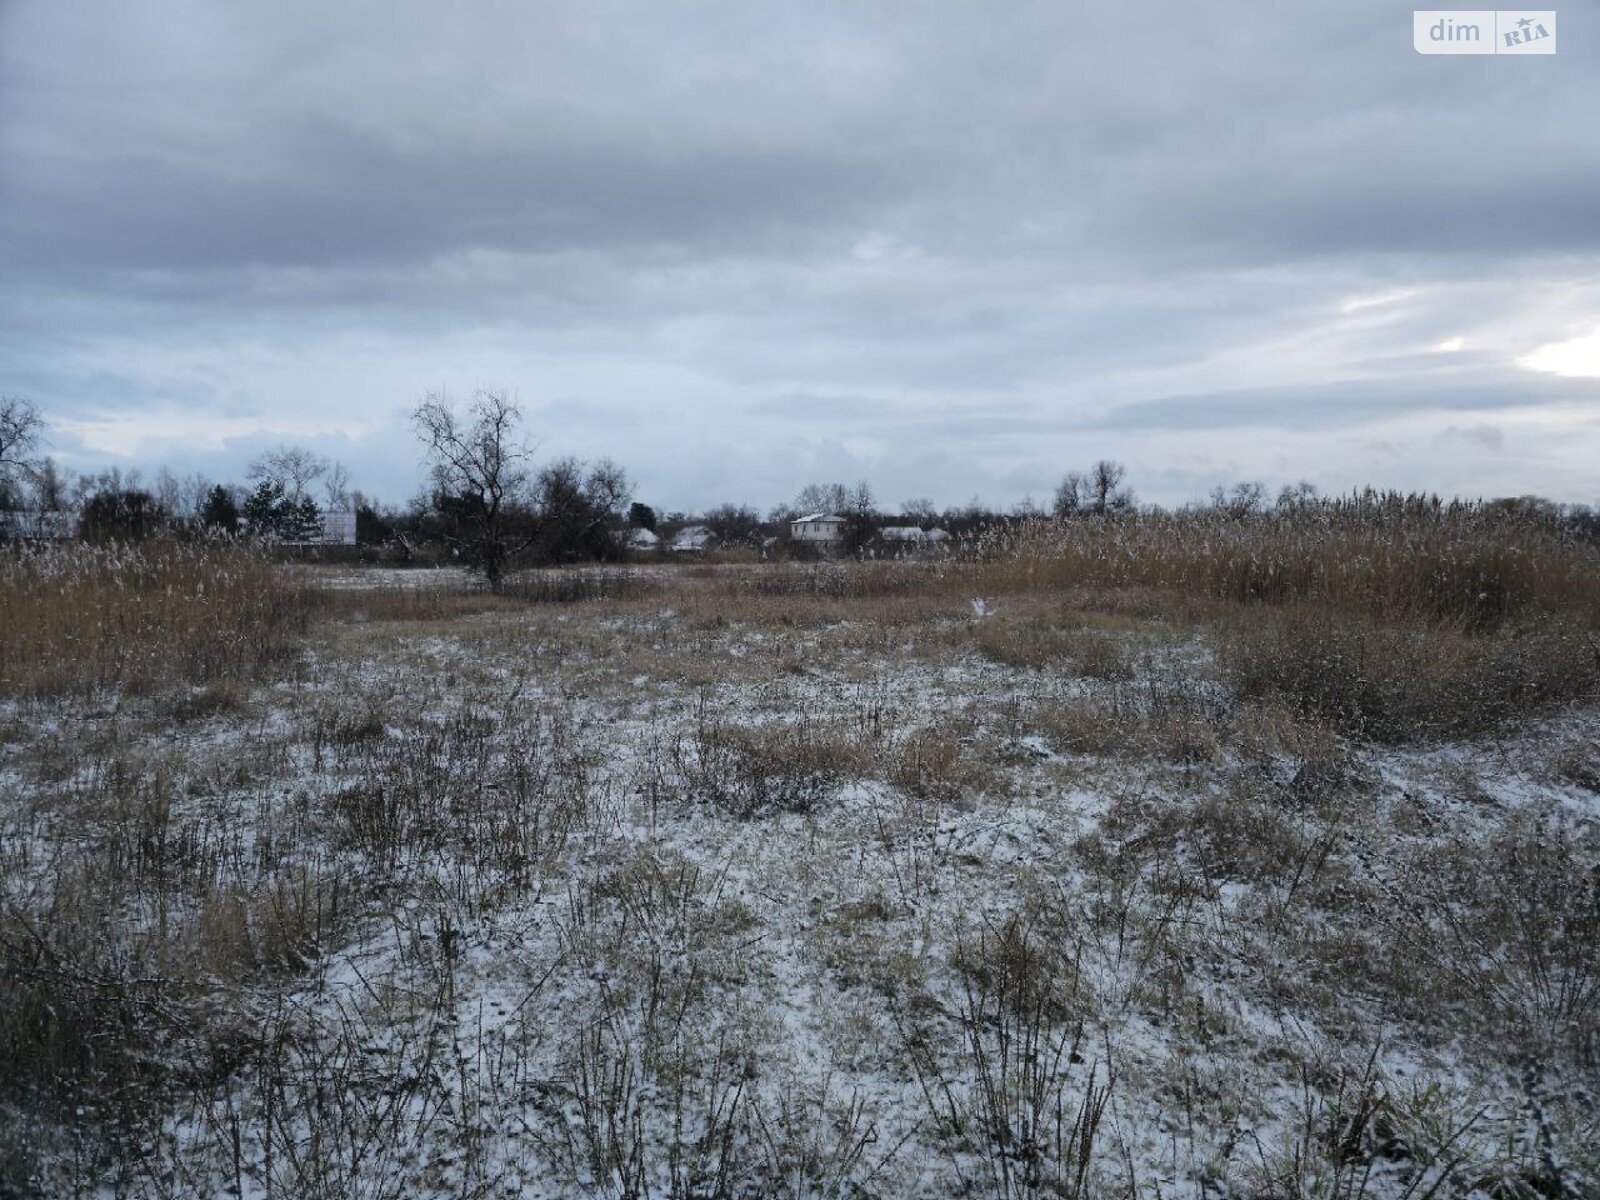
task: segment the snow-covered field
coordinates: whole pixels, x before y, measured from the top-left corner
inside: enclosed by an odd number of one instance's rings
[[[721,596],[707,578],[656,579],[649,594],[586,604],[496,605],[434,619],[362,619],[360,578],[334,580],[346,604],[275,683],[0,708],[0,882],[5,938],[48,941],[52,1003],[12,1021],[99,1091],[57,1112],[13,1115],[0,1141],[0,1195],[693,1197],[1202,1196],[1582,1196],[1600,1190],[1600,716],[1579,706],[1466,743],[1363,744],[1228,692],[1202,628],[1028,598]],[[1006,649],[1021,635],[1062,637],[1065,651],[1033,662]]]

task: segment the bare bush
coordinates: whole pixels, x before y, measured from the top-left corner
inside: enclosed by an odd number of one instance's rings
[[[844,779],[841,746],[848,744],[834,724],[806,719],[758,728],[729,723],[701,711],[691,731],[673,739],[669,754],[674,774],[688,796],[743,820],[783,812],[807,812],[821,804]]]
[[[1600,846],[1593,831],[1538,817],[1515,819],[1483,843],[1455,839],[1432,861],[1412,865],[1410,877],[1426,884],[1408,889],[1399,910],[1409,923],[1399,931],[1407,953],[1423,953],[1451,985],[1448,994],[1458,1002],[1486,1011],[1538,1061],[1569,1057],[1591,1067],[1600,1062]]]
[[[1056,1196],[1078,1199],[1096,1195],[1095,1170],[1106,1150],[1097,1142],[1114,1083],[1108,1063],[1094,1062],[1081,1072],[1073,1069],[1086,1061],[1079,977],[1063,913],[1047,907],[1018,912],[957,947],[954,963],[962,981],[958,1047],[952,1063],[941,1054],[934,1030],[910,1021],[901,1025],[907,1048],[932,1121],[964,1193],[1009,1198]]]

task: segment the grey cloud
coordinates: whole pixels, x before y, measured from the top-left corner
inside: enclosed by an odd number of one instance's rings
[[[880,418],[905,415],[903,407],[896,400],[866,395],[830,395],[802,392],[788,392],[751,403],[748,408],[754,413],[793,420],[809,420],[825,418],[857,419],[866,414],[873,414]]]
[[[346,136],[319,134],[302,147],[287,176],[261,181],[222,174],[193,164],[169,164],[113,155],[97,163],[94,177],[58,180],[25,177],[9,189],[8,201],[21,213],[6,248],[16,270],[74,276],[92,270],[184,270],[423,263],[436,256],[485,246],[515,252],[753,239],[773,224],[797,228],[842,222],[862,210],[883,186],[869,163],[800,155],[704,153],[689,162],[652,161],[606,145],[508,147],[505,151],[469,153],[447,147],[422,160]]]
[[[1381,439],[1367,439],[1360,443],[1362,449],[1371,454],[1393,458],[1401,458],[1408,455],[1409,450],[1406,445],[1389,440]]]
[[[802,472],[881,472],[906,492],[1043,490],[1061,457],[1144,452],[1155,488],[1184,486],[1200,465],[1163,466],[1164,436],[1239,432],[1237,451],[1192,450],[1224,473],[1277,471],[1285,433],[1326,432],[1358,444],[1371,424],[1411,414],[1561,411],[1582,432],[1595,381],[1529,376],[1507,361],[1546,321],[1594,317],[1600,256],[1592,210],[1600,160],[1590,127],[1600,85],[1580,36],[1549,61],[1421,58],[1410,49],[1408,14],[1375,0],[1318,8],[1164,3],[1090,11],[1034,0],[1009,5],[809,6],[710,0],[685,8],[614,1],[451,9],[410,0],[374,8],[276,3],[131,5],[12,0],[0,13],[0,389],[25,391],[62,417],[175,411],[306,420],[338,410],[380,429],[369,445],[401,448],[392,416],[439,383],[511,385],[531,399],[547,448],[593,455],[610,439],[655,489],[682,497]],[[1341,324],[1341,298],[1405,286],[1418,296]],[[795,410],[826,416],[834,450],[796,442]],[[1444,358],[1425,348],[1483,325],[1511,331]],[[387,469],[370,460],[400,494],[414,455]]]
[[[1416,378],[1377,379],[1163,397],[1122,406],[1083,423],[1088,428],[1181,430],[1255,428],[1319,429],[1345,427],[1376,419],[1403,416],[1413,412],[1502,410],[1565,403],[1600,406],[1600,380],[1505,375],[1486,380],[1443,374]]]
[[[1454,444],[1496,451],[1503,450],[1506,441],[1504,431],[1494,426],[1483,424],[1478,424],[1466,427],[1448,426],[1435,437],[1435,444],[1447,447]]]
[[[1550,104],[1533,123],[1496,102],[1516,84],[1457,73],[1427,90],[1404,38],[1389,36],[1392,14],[1379,5],[1267,21],[1257,10],[1160,6],[1140,18],[1022,4],[996,29],[992,11],[947,3],[906,27],[867,9],[812,25],[785,19],[792,48],[733,40],[753,23],[731,5],[714,4],[697,27],[672,27],[639,6],[596,5],[590,29],[570,11],[544,8],[505,37],[482,15],[400,6],[392,19],[416,36],[386,38],[314,9],[290,19],[247,5],[197,33],[174,27],[166,37],[157,18],[99,13],[113,28],[129,28],[131,45],[88,48],[123,56],[103,82],[75,88],[75,102],[54,104],[66,76],[102,78],[90,65],[67,57],[81,25],[22,3],[11,23],[40,40],[39,56],[3,88],[5,145],[28,168],[9,174],[7,257],[30,272],[418,263],[454,249],[696,246],[704,254],[756,252],[785,257],[866,229],[877,219],[940,252],[1072,256],[1082,266],[1120,260],[1145,265],[1154,250],[1190,262],[1257,260],[1357,250],[1522,252],[1595,246],[1587,218],[1597,163],[1568,153],[1579,128],[1570,104]],[[1358,43],[1366,56],[1361,89],[1331,66],[1330,47]],[[183,52],[221,55],[238,73],[185,72],[170,59]],[[1585,87],[1564,61],[1551,65],[1545,90],[1554,98]],[[356,54],[340,37],[374,39],[374,52]],[[125,112],[130,87],[147,109]]]

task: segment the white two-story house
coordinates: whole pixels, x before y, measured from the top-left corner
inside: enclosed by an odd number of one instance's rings
[[[824,544],[835,543],[842,539],[844,532],[845,518],[833,514],[819,513],[798,518],[791,522],[791,536],[794,541]]]

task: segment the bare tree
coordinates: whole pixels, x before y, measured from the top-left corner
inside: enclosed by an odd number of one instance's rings
[[[297,504],[303,499],[309,487],[329,470],[330,465],[328,460],[303,447],[281,445],[263,453],[251,463],[247,471],[247,477],[254,482],[265,482],[281,484],[288,499]]]
[[[1055,492],[1054,511],[1058,517],[1072,516],[1082,511],[1086,506],[1088,490],[1088,481],[1079,472],[1068,472]]]
[[[33,457],[43,440],[44,422],[35,405],[23,397],[2,397],[0,401],[0,483],[9,480],[14,474],[31,473],[35,465]]]
[[[199,519],[208,502],[214,486],[212,481],[202,474],[195,471],[182,481],[180,505],[178,510],[183,517],[190,519]]]
[[[167,466],[162,466],[158,471],[152,484],[152,493],[159,507],[172,517],[180,514],[182,494],[182,485],[176,475]]]
[[[704,515],[703,521],[721,544],[753,543],[757,541],[761,530],[761,515],[752,507],[729,502],[707,511]]]
[[[1071,472],[1066,475],[1056,490],[1053,507],[1056,517],[1069,517],[1086,512],[1102,515],[1132,510],[1134,503],[1133,493],[1122,485],[1127,469],[1118,462],[1102,459],[1086,474]]]
[[[72,507],[82,509],[97,495],[104,493],[117,493],[143,490],[143,474],[137,467],[124,472],[115,466],[93,474],[81,474],[71,481]]]
[[[413,422],[425,449],[436,490],[458,504],[459,515],[470,535],[471,560],[481,570],[493,591],[499,592],[509,559],[532,541],[532,534],[514,532],[515,518],[527,505],[529,485],[528,462],[532,452],[519,433],[521,412],[504,391],[479,389],[465,411],[459,413],[443,392],[431,394],[413,411]]]
[[[584,464],[569,456],[551,463],[538,472],[531,489],[535,511],[533,539],[541,561],[553,563],[590,559],[604,561],[616,558],[622,549],[619,534],[625,523],[624,513],[633,489],[623,469],[610,460],[601,460],[585,473]]]
[[[952,506],[945,511],[943,518],[946,524],[964,523],[970,525],[982,522],[988,515],[987,507],[981,496],[975,493],[965,504]]]
[[[1280,491],[1274,506],[1280,513],[1305,509],[1316,503],[1318,498],[1318,488],[1308,481],[1302,480],[1295,484],[1285,485]]]
[[[1133,507],[1133,496],[1131,491],[1121,486],[1127,469],[1121,464],[1112,460],[1100,460],[1093,468],[1089,482],[1089,497],[1091,510],[1100,514],[1125,511]]]
[[[841,547],[845,553],[858,554],[864,549],[876,534],[878,522],[875,497],[869,484],[864,479],[848,489],[842,488],[844,503],[833,511],[845,517]]]
[[[62,512],[70,506],[71,474],[64,474],[52,458],[47,457],[39,461],[33,472],[33,483],[34,507],[43,512]]]
[[[796,498],[794,507],[801,514],[828,513],[842,516],[850,504],[850,489],[839,483],[826,484],[810,484],[803,488]]]
[[[629,504],[633,491],[633,483],[629,480],[624,468],[609,458],[604,458],[591,467],[585,485],[585,491],[592,506],[599,512],[607,514],[613,519]]]
[[[349,511],[351,507],[351,496],[349,490],[349,472],[344,464],[336,460],[328,460],[322,479],[327,511]]]
[[[1242,519],[1264,510],[1266,493],[1265,485],[1257,481],[1244,481],[1236,484],[1229,488],[1219,484],[1212,491],[1210,499],[1211,507],[1235,519]]]

